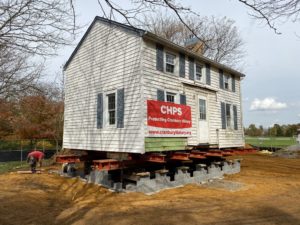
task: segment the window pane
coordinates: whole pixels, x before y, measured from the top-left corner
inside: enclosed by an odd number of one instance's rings
[[[227,127],[231,128],[231,105],[230,104],[226,104],[226,121]]]
[[[200,64],[196,64],[196,80],[201,80],[202,74],[202,66]]]
[[[167,92],[166,97],[166,101],[169,102],[173,102],[174,104],[175,100],[175,94]]]
[[[115,93],[107,95],[108,97],[108,109],[111,110],[115,109]]]
[[[174,55],[167,53],[166,56],[166,62],[170,64],[174,64],[175,59],[175,55]]]
[[[175,60],[176,56],[169,53],[166,53],[166,72],[174,73],[175,64]]]
[[[166,72],[174,73],[174,65],[166,64]]]
[[[108,105],[108,118],[109,116],[108,120],[110,125],[111,125],[115,124],[115,120],[116,106],[115,93],[107,95]]]
[[[199,100],[199,110],[200,120],[206,120],[206,100],[200,99]]]
[[[109,111],[109,124],[111,125],[115,124],[115,111]]]
[[[229,78],[226,74],[224,77],[224,88],[228,90],[229,88]]]

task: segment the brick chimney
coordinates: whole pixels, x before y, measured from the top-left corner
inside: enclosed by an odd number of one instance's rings
[[[203,55],[204,45],[204,43],[197,38],[198,37],[192,36],[191,37],[187,39],[184,45],[184,47],[196,53],[196,54]]]

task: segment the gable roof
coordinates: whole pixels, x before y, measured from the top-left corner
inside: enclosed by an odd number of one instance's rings
[[[93,21],[88,28],[74,50],[73,51],[71,55],[68,59],[64,66],[63,65],[63,70],[66,70],[68,66],[86,38],[90,32],[92,28],[97,21],[100,21],[105,23],[109,25],[114,25],[125,29],[131,31],[135,32],[137,35],[141,36],[147,31],[140,29],[134,27],[111,20],[107,19],[102,17],[96,16]]]
[[[109,25],[112,25],[117,26],[126,30],[131,31],[144,38],[150,40],[163,44],[176,49],[181,52],[196,59],[200,60],[204,62],[212,65],[227,72],[239,77],[245,77],[245,74],[242,73],[236,70],[217,62],[196,53],[182,46],[176,44],[172,42],[153,33],[137,28],[111,20],[102,17],[96,16],[91,24],[72,53],[71,55],[65,64],[62,70],[66,70],[68,66],[86,38],[90,32],[92,28],[97,21],[100,21],[105,23]]]

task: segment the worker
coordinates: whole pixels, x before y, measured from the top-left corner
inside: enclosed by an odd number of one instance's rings
[[[36,167],[37,163],[39,163],[39,167],[43,166],[42,165],[42,161],[44,157],[44,153],[40,151],[34,150],[30,152],[27,157],[27,161],[29,164],[31,168],[32,173],[35,173],[36,171]]]

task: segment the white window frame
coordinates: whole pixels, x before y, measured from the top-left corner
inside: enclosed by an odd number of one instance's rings
[[[104,126],[107,127],[115,128],[117,125],[117,93],[116,91],[113,91],[105,93],[105,99],[104,104],[105,102],[104,109]],[[114,124],[110,124],[109,118],[110,119],[109,113],[109,109],[108,104],[109,104],[108,100],[108,96],[114,94],[115,96],[115,122]]]
[[[176,98],[177,94],[172,92],[166,91],[165,94],[165,98],[166,102],[176,103]],[[175,101],[168,101],[168,96],[172,96],[174,100]]]
[[[204,75],[204,65],[198,62],[196,62],[195,65],[194,72],[195,70],[194,74],[195,72],[194,76],[194,80],[198,82],[204,83],[205,82],[204,78],[205,80]],[[198,78],[197,75],[197,66],[200,66],[201,68],[201,76],[200,80],[198,79],[196,78]]]
[[[177,55],[174,53],[166,51],[165,54],[165,63],[164,68],[165,66],[165,72],[174,75],[172,74],[176,74],[177,66],[176,67],[177,63]],[[168,62],[167,61],[167,55],[171,55],[174,56],[174,60],[173,64]],[[173,72],[167,71],[167,65],[170,65],[174,67]]]
[[[230,91],[231,89],[230,83],[231,79],[231,77],[229,75],[225,74],[223,76],[223,85],[224,89]],[[227,82],[227,86],[226,88],[226,84]]]
[[[179,104],[179,93],[177,91],[171,90],[164,90],[164,96],[165,102],[169,102],[167,100],[167,96],[168,94],[172,94],[174,97],[174,102],[170,102],[172,103]]]

